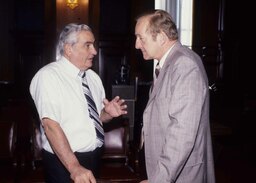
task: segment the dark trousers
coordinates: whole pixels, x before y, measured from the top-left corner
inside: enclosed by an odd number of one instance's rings
[[[44,150],[43,151],[43,160],[45,173],[46,183],[67,183],[71,182],[70,175],[70,174],[67,170],[63,165],[56,155],[51,153]],[[76,156],[80,164],[86,168],[87,169],[91,170],[95,177],[98,178],[99,176],[100,166],[100,162],[103,148],[102,147],[94,150],[95,151],[81,153],[79,152],[75,152],[75,156]]]

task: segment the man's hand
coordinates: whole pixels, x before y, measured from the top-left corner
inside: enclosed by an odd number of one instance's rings
[[[78,166],[75,168],[70,172],[71,174],[70,176],[74,183],[96,183],[96,181],[95,177],[94,177],[92,172],[90,170],[86,169],[85,168],[81,166]]]
[[[122,116],[120,115],[127,114],[127,105],[125,104],[125,100],[119,98],[121,97],[117,96],[115,98],[110,101],[109,101],[106,99],[103,100],[105,107],[101,114],[101,120],[103,121],[107,121],[115,117]]]
[[[117,96],[109,102],[107,99],[104,99],[103,104],[104,102],[105,107],[104,109],[106,113],[107,113],[112,117],[117,117],[124,114],[127,114],[126,108],[127,110],[127,105],[123,104],[125,103],[125,100],[124,99],[120,99],[120,98],[121,97]]]
[[[148,183],[148,180],[144,180],[139,183]]]

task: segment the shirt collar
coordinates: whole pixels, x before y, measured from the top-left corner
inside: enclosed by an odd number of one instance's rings
[[[79,76],[80,70],[74,65],[66,58],[63,56],[62,57],[59,61],[63,63],[63,66],[67,73],[73,77],[75,77]]]
[[[168,55],[172,49],[174,45],[172,45],[169,49],[164,55],[159,62],[160,69],[161,68],[162,68]]]

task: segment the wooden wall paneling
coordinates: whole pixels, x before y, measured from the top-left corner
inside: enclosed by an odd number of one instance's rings
[[[124,41],[114,42],[103,41],[99,43],[99,74],[103,82],[106,92],[107,96],[110,100],[112,95],[111,92],[111,86],[116,83],[115,82],[115,78],[117,75],[119,71],[122,61],[128,62],[129,60],[129,43]]]
[[[193,38],[192,49],[198,53],[202,58],[204,64],[208,75],[209,81],[211,83],[215,82],[218,78],[219,66],[218,60],[218,23],[219,5],[219,1],[212,0],[204,1],[198,0],[194,1],[193,33]]]
[[[89,18],[89,0],[82,0],[78,1],[78,6],[73,9],[72,9],[69,7],[67,5],[65,0],[57,0],[56,3],[56,15],[57,33],[61,33],[60,32],[66,24],[71,23],[83,23],[88,24]]]
[[[98,53],[99,43],[99,30],[100,12],[100,0],[91,0],[89,3],[89,23],[88,23],[91,28],[92,28],[95,38],[95,47]],[[99,54],[98,54],[94,57],[93,68],[92,68],[95,72],[99,73]]]
[[[56,44],[57,36],[58,36],[56,32],[56,4],[55,0],[47,0],[49,1],[44,1],[44,41],[45,39],[44,45],[44,49],[43,56],[42,61],[43,59],[44,64],[46,64],[55,60],[56,56],[55,49],[56,51]]]

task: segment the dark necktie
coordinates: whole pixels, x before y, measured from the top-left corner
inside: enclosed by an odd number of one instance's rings
[[[97,136],[97,140],[99,141],[97,143],[100,147],[103,144],[104,140],[104,131],[102,125],[100,121],[98,112],[90,90],[86,79],[86,75],[85,72],[81,73],[80,71],[81,78],[82,76],[82,81],[83,91],[87,101],[88,105],[89,115],[91,119],[92,119],[94,123]]]
[[[159,62],[158,62],[155,68],[155,74],[156,78],[155,76],[154,78],[151,90],[153,90],[154,86],[155,83],[158,76],[160,72],[160,67]]]
[[[157,78],[160,72],[160,68],[159,61],[156,66],[155,71],[156,78]]]

